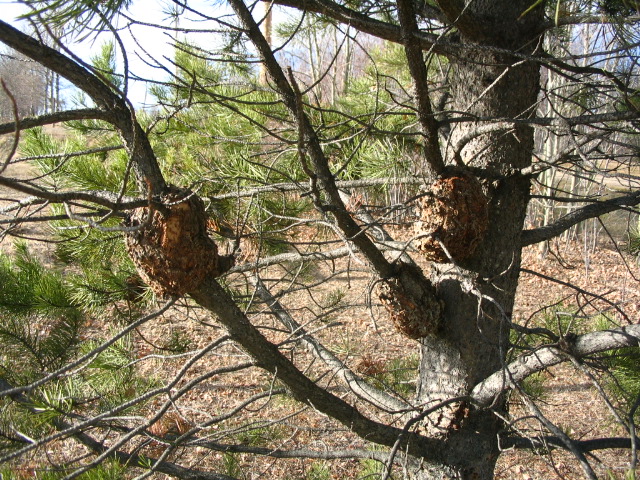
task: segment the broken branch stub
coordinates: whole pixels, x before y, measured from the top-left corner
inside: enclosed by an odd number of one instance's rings
[[[217,246],[207,234],[207,217],[202,200],[190,190],[170,185],[157,201],[148,207],[138,208],[131,213],[127,222],[128,226],[138,228],[124,234],[127,250],[141,277],[158,296],[180,296],[196,290],[207,277],[218,277],[233,266],[233,257],[219,255]]]
[[[488,201],[478,180],[474,177],[464,174],[454,174],[439,179],[425,189],[417,202],[417,209],[420,220],[414,224],[414,234],[419,237],[415,242],[415,247],[429,260],[443,263],[462,260],[472,255],[487,230],[488,224]],[[443,251],[442,244],[447,249]]]

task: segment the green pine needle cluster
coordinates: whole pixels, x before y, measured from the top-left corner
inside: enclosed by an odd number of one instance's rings
[[[0,284],[4,285],[0,292],[0,311],[2,315],[0,326],[0,340],[4,346],[0,370],[5,375],[14,376],[23,374],[29,376],[29,372],[46,371],[60,367],[70,357],[77,342],[83,316],[81,309],[71,301],[70,294],[60,273],[46,268],[29,252],[25,243],[18,243],[13,258],[0,254]]]
[[[157,386],[158,382],[153,378],[140,376],[134,367],[134,347],[131,336],[127,336],[115,343],[95,357],[81,375],[81,381],[86,395],[94,400],[91,405],[97,413],[107,411],[132,399],[144,392]],[[101,343],[98,339],[83,343],[82,353],[88,353],[94,350]],[[138,410],[144,405],[136,405],[122,413]]]
[[[628,248],[630,253],[636,257],[640,257],[640,219],[636,220],[636,225],[630,228],[628,233],[629,239],[629,243]]]

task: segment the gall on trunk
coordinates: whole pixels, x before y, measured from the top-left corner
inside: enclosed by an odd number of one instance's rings
[[[127,220],[127,226],[137,228],[125,233],[125,241],[128,252],[140,276],[158,296],[180,296],[196,290],[206,278],[219,276],[233,266],[233,257],[219,255],[217,246],[207,233],[207,217],[203,201],[190,190],[171,185],[161,196],[148,207],[139,208],[133,211]]]
[[[443,317],[444,303],[439,297],[435,287],[424,275],[421,269],[416,265],[401,263],[394,277],[381,280],[377,285],[377,293],[380,300],[398,332],[406,337],[417,340],[430,335],[435,335],[438,331]]]
[[[412,295],[408,295],[406,290],[396,278],[382,280],[378,285],[378,296],[387,311],[394,326],[399,333],[409,338],[417,340],[436,333],[440,325],[444,304],[437,296],[435,288],[431,291],[425,292],[417,298]]]
[[[418,221],[414,225],[414,234],[418,237],[414,243],[415,248],[429,260],[441,263],[458,262],[472,255],[488,228],[488,202],[480,183],[475,177],[463,174],[452,174],[439,179],[423,190],[417,202]],[[442,249],[443,244],[447,252]]]

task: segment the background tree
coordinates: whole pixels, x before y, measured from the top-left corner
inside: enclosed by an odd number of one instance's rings
[[[589,451],[628,448],[630,473],[636,469],[638,387],[637,352],[639,328],[622,304],[577,288],[584,303],[544,324],[519,323],[513,312],[524,247],[551,240],[581,222],[640,204],[637,181],[637,6],[634,2],[568,2],[494,1],[379,2],[285,1],[273,3],[298,12],[300,20],[279,44],[267,41],[260,28],[262,5],[233,0],[212,8],[177,3],[170,23],[155,27],[171,32],[175,54],[169,63],[146,52],[146,61],[167,79],[153,78],[156,111],[136,111],[128,98],[130,53],[117,32],[141,23],[126,14],[130,2],[33,2],[32,22],[42,31],[31,37],[0,21],[0,41],[72,83],[83,93],[74,109],[51,115],[14,118],[0,127],[10,143],[0,185],[26,195],[3,208],[7,235],[35,222],[48,222],[57,244],[55,265],[44,267],[22,243],[1,264],[4,356],[1,372],[3,461],[18,468],[50,469],[66,479],[85,474],[118,477],[127,466],[144,477],[157,472],[180,478],[239,478],[246,471],[274,471],[258,457],[309,459],[361,459],[360,476],[424,478],[493,478],[497,459],[505,447],[569,450],[586,478],[598,478]],[[576,439],[551,421],[524,384],[530,376],[566,361],[596,386],[623,436]],[[333,68],[356,31],[379,39],[380,49],[366,52],[372,60],[338,97],[320,98],[317,87]],[[309,81],[276,56],[296,37],[314,35],[324,23],[337,29],[330,62],[313,62]],[[62,24],[85,36],[104,31],[114,37],[89,64],[37,39]],[[370,348],[385,348],[384,363],[356,348],[367,311],[376,325],[394,325],[397,331],[372,338]],[[557,219],[547,216],[543,226],[525,222],[532,197],[573,207]],[[508,392],[514,392],[542,432],[532,436],[507,410]],[[68,121],[69,136],[56,142],[38,127],[57,121]],[[207,29],[221,39],[215,47],[198,45],[188,36]],[[22,181],[7,173],[27,161],[39,171]],[[573,47],[587,32],[580,25],[591,25],[595,32],[577,56]],[[565,171],[586,184],[555,182],[552,171]],[[199,21],[196,29],[175,20],[177,14]],[[416,389],[406,388],[406,370],[417,376]],[[268,73],[268,85],[258,79],[256,62]],[[326,464],[317,463],[307,471],[322,476]],[[342,465],[343,476],[357,476],[357,468]],[[321,433],[332,448],[315,447]]]
[[[37,63],[17,53],[11,53],[7,51],[0,56],[0,74],[5,81],[7,87],[15,99],[19,114],[23,116],[37,115],[45,112],[46,97],[45,92],[46,87],[45,70]],[[8,121],[13,118],[13,105],[8,96],[4,95],[0,104],[0,114],[2,119]]]

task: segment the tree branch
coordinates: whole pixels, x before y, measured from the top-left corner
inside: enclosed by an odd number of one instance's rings
[[[479,124],[486,123],[490,124],[497,123],[520,125],[528,125],[550,127],[548,126],[567,128],[565,127],[599,124],[609,122],[615,122],[628,121],[640,119],[640,111],[614,111],[605,113],[587,114],[561,118],[555,117],[540,117],[518,118],[492,117],[482,117],[463,114],[455,117],[450,117],[439,122],[442,125],[471,122]]]
[[[309,350],[315,357],[320,359],[331,368],[335,375],[357,396],[365,401],[391,413],[405,413],[413,409],[411,405],[374,387],[358,376],[331,352],[324,347],[317,339],[307,333],[303,327],[291,317],[278,301],[268,290],[260,278],[256,275],[252,280],[258,297],[262,299],[281,322],[290,330],[292,335],[304,342]]]
[[[474,387],[471,394],[472,400],[480,406],[489,406],[494,398],[505,390],[512,388],[516,384],[532,374],[567,360],[566,355],[559,346],[545,346],[533,352],[524,354],[501,370],[494,373]],[[578,359],[597,353],[624,347],[639,347],[640,335],[640,325],[631,325],[617,329],[594,332],[578,336],[574,343],[570,345],[571,349],[570,354]]]
[[[569,437],[564,431],[549,420],[546,417],[535,403],[531,399],[528,395],[522,395],[521,397],[524,404],[528,407],[531,412],[533,417],[537,419],[548,430],[557,437],[559,441],[564,444],[564,448],[573,454],[583,470],[585,476],[591,480],[597,480],[597,477],[584,453],[576,444],[574,440]]]
[[[425,141],[424,150],[425,159],[431,171],[425,172],[428,178],[434,179],[444,171],[445,166],[439,144],[438,131],[438,123],[434,116],[429,93],[428,76],[421,45],[417,35],[418,27],[412,0],[397,0],[398,13],[401,26],[402,37],[409,70],[412,78],[418,118]]]
[[[245,190],[216,195],[208,197],[212,200],[220,200],[232,198],[252,197],[260,193],[300,191],[305,190],[305,186],[298,182],[290,182],[288,183],[275,183],[267,185],[262,185],[253,187],[249,187]],[[415,177],[386,177],[382,178],[369,178],[354,180],[341,180],[335,181],[336,186],[340,189],[361,188],[373,186],[408,185],[419,185],[423,183],[422,179]]]
[[[384,278],[392,277],[394,268],[348,213],[342,201],[327,159],[323,151],[315,130],[307,116],[300,108],[296,93],[276,59],[269,45],[247,7],[242,0],[230,0],[231,5],[243,25],[245,32],[256,48],[274,85],[284,104],[296,121],[301,136],[300,140],[301,148],[309,158],[313,167],[314,180],[324,191],[330,206],[325,208],[333,214],[341,231],[345,234],[347,240],[352,241],[360,250],[379,275]]]
[[[557,23],[552,20],[546,22],[542,25],[545,30],[570,25],[577,25],[596,24],[600,25],[605,24],[616,25],[623,24],[628,25],[640,22],[640,16],[636,15],[622,18],[618,16],[614,17],[606,15],[597,15],[586,14],[582,15],[569,15],[559,18]]]
[[[378,20],[367,15],[339,4],[330,0],[276,0],[273,2],[279,5],[291,7],[303,11],[317,13],[352,27],[362,32],[396,43],[402,44],[402,33],[400,28],[396,25]],[[439,53],[443,54],[447,53],[449,44],[436,35],[420,32],[416,32],[416,37],[422,49],[433,49],[434,53]]]
[[[517,449],[536,449],[552,447],[556,447],[565,449],[566,446],[562,440],[554,436],[544,436],[540,437],[533,437],[529,438],[519,437],[508,437],[504,439],[500,439],[500,447],[504,449],[516,448]],[[602,438],[586,440],[573,440],[574,445],[582,451],[587,452],[609,449],[632,449],[632,439],[628,437],[610,437],[608,438]]]
[[[603,201],[590,204],[573,211],[563,216],[554,223],[534,229],[522,231],[521,244],[523,247],[551,239],[559,235],[573,226],[585,220],[603,215],[617,210],[624,207],[633,207],[640,204],[640,191],[635,193]]]
[[[223,444],[202,439],[190,442],[188,446],[196,446],[222,452],[237,453],[245,453],[272,457],[275,458],[302,458],[325,459],[372,459],[380,462],[384,462],[387,456],[386,452],[380,451],[359,449],[329,450],[324,450],[320,451],[304,448],[287,450],[236,444],[238,445]]]
[[[47,201],[53,203],[63,203],[77,201],[83,201],[106,207],[115,211],[119,211],[147,206],[149,201],[148,199],[138,199],[127,197],[122,197],[110,191],[95,191],[91,192],[77,191],[62,192],[58,193],[49,191],[36,186],[19,179],[4,177],[0,177],[0,185]],[[26,199],[20,202],[21,207],[25,203],[34,204],[37,203],[31,199]],[[5,207],[0,213],[8,212],[13,207]]]
[[[5,159],[1,160],[0,167],[0,174],[4,173],[6,169],[16,152],[19,144],[20,136],[20,118],[16,101],[16,99],[7,86],[4,79],[0,78],[0,85],[5,94],[9,99],[12,107],[12,111],[14,119],[12,123],[14,127],[13,130],[13,141]]]
[[[117,451],[112,455],[120,464],[130,466],[138,466],[144,469],[143,465],[153,464],[155,466],[154,470],[183,480],[238,480],[233,477],[222,474],[201,471],[191,468],[186,468],[170,462],[164,461],[159,462],[155,459],[151,457]],[[84,432],[78,431],[71,436],[95,453],[103,453],[109,449],[101,442]],[[14,393],[9,395],[14,402],[18,403],[29,410],[33,413],[37,413],[33,407],[33,402],[23,393]],[[61,431],[72,429],[73,425],[58,418],[52,420],[56,429]],[[0,391],[16,391],[17,389],[0,376]]]
[[[258,366],[270,372],[287,387],[295,399],[337,420],[363,439],[382,445],[393,446],[403,430],[374,421],[366,417],[355,408],[343,400],[317,385],[303,373],[253,326],[226,291],[213,279],[207,279],[197,290],[191,293],[192,298],[200,305],[216,315],[219,321],[224,325],[232,339],[240,345],[255,361]],[[403,439],[401,446],[411,455],[433,461],[444,461],[443,443],[439,440],[428,438],[410,431]]]
[[[62,122],[77,120],[85,120],[92,119],[108,121],[109,117],[102,109],[88,108],[84,109],[79,109],[56,112],[35,117],[20,118],[20,129],[26,129]],[[15,122],[0,123],[0,134],[4,134],[14,132],[16,126]]]
[[[136,173],[139,186],[141,190],[145,190],[149,186],[154,194],[162,192],[166,188],[166,184],[153,150],[146,134],[135,118],[135,112],[126,99],[119,95],[96,75],[87,69],[58,51],[36,40],[5,22],[0,20],[0,40],[5,44],[65,78],[90,96],[103,111],[104,119],[112,124],[118,129],[133,163],[133,168]]]

